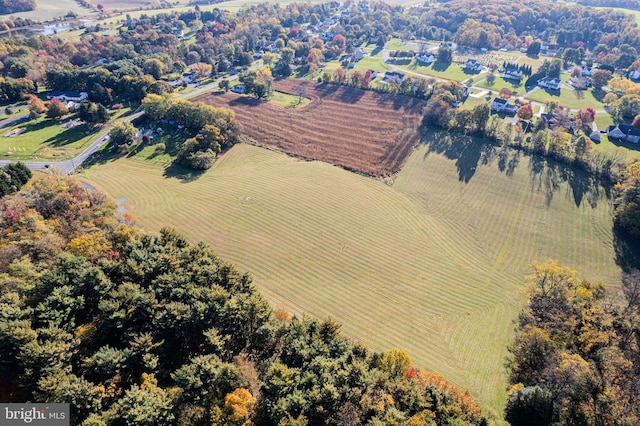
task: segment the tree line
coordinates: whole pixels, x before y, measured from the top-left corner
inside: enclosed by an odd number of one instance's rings
[[[185,140],[178,153],[176,160],[181,165],[198,170],[204,170],[211,167],[217,155],[223,150],[228,149],[238,142],[240,137],[239,130],[235,121],[235,115],[232,110],[225,108],[218,108],[200,103],[195,103],[184,100],[175,101],[166,96],[154,95],[149,95],[143,99],[142,106],[147,117],[153,122],[157,123],[161,120],[166,120],[185,127],[185,131],[194,136]]]
[[[471,396],[436,374],[415,368],[406,352],[398,348],[379,354],[341,335],[340,326],[335,320],[291,317],[283,307],[274,311],[251,283],[251,277],[221,259],[204,243],[193,244],[172,230],[164,229],[156,236],[125,224],[132,219],[116,214],[115,205],[100,192],[89,191],[76,180],[50,175],[33,180],[27,190],[5,198],[0,209],[0,312],[0,402],[35,400],[71,403],[71,425],[232,425],[395,424],[418,425],[455,424],[486,425],[487,419]]]
[[[0,14],[7,15],[19,12],[34,10],[36,6],[36,0],[0,0]]]

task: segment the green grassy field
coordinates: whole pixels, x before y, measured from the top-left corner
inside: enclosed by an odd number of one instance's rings
[[[310,103],[310,99],[303,97],[298,96],[276,91],[275,90],[269,99],[269,102],[275,103],[285,107],[292,108],[302,107]]]
[[[46,21],[64,17],[69,11],[74,11],[82,16],[90,12],[90,10],[79,5],[79,3],[74,0],[39,0],[36,5],[36,9],[32,11],[20,12],[9,15],[14,18],[32,19],[38,21]]]
[[[22,122],[0,129],[0,159],[29,159],[40,160],[68,158],[78,154],[82,148],[86,146],[97,137],[97,130],[92,129],[83,124],[72,128],[67,128],[55,121],[42,118],[36,121]],[[23,133],[12,136],[7,136],[17,130],[24,129]]]
[[[489,74],[484,74],[479,77],[484,79],[480,81],[475,85],[481,87],[485,89],[493,91],[498,92],[503,88],[507,88],[515,92],[520,93],[524,93],[524,88],[522,82],[518,83],[517,81],[513,80],[506,80],[502,78],[499,74],[495,74],[495,80],[491,85],[486,78]]]
[[[401,42],[403,41],[397,38],[392,38],[385,44],[385,48],[392,51],[405,51],[412,50],[406,45],[408,44]]]
[[[107,124],[102,127],[98,126],[89,126],[77,120],[75,115],[71,114],[59,120],[40,118],[36,121],[31,120],[19,122],[0,129],[0,158],[7,160],[26,160],[39,161],[54,160],[58,161],[71,158],[76,156],[94,141],[109,130],[111,124]],[[131,113],[131,108],[127,107],[119,110],[110,111],[111,123]],[[13,114],[14,118],[24,115],[24,110],[19,114]],[[80,123],[74,127],[67,124],[71,122]]]
[[[381,57],[377,56],[375,57],[366,57],[357,62],[356,63],[355,70],[365,71],[371,69],[383,73],[386,71],[391,70],[391,67],[387,65]]]
[[[458,63],[444,64],[436,62],[429,66],[419,66],[414,59],[410,64],[402,66],[398,66],[399,69],[409,72],[413,72],[449,80],[456,80],[460,82],[466,81],[470,78],[477,78],[477,74],[466,74]]]
[[[133,158],[118,160],[86,170],[84,176],[116,198],[128,198],[123,206],[134,215],[140,225],[155,232],[165,226],[174,227],[194,241],[205,240],[224,258],[251,272],[257,285],[275,306],[282,304],[293,313],[333,318],[342,323],[344,332],[377,350],[404,347],[418,365],[440,373],[463,388],[467,388],[487,406],[501,413],[506,387],[504,364],[515,318],[523,302],[522,284],[531,260],[553,258],[580,271],[592,280],[616,286],[619,279],[612,246],[610,207],[603,190],[579,174],[535,162],[515,151],[496,151],[485,146],[452,141],[445,135],[434,135],[429,144],[418,147],[392,186],[323,163],[300,161],[279,153],[247,145],[238,145],[221,158],[210,171],[196,176],[182,169],[142,160],[151,146]]]
[[[559,100],[561,106],[573,109],[581,109],[589,106],[597,110],[604,110],[604,105],[599,100],[594,97],[592,90],[571,90],[566,87],[566,85],[563,85],[559,93],[554,93],[541,89],[537,90],[526,97],[528,99],[544,103],[549,99]]]

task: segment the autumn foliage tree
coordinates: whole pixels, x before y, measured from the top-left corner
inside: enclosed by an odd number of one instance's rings
[[[517,111],[517,115],[520,120],[527,121],[531,120],[533,116],[533,109],[530,103],[529,103],[520,107]]]
[[[510,89],[506,88],[502,88],[499,92],[499,97],[503,99],[508,99],[512,96],[512,92]]]
[[[629,235],[636,241],[640,241],[640,162],[636,161],[629,165],[625,170],[622,181],[618,183],[614,186],[615,197],[614,204],[614,225]]]
[[[574,270],[559,266],[553,261],[533,264],[534,273],[527,278],[528,306],[520,315],[517,334],[511,349],[510,371],[512,387],[505,416],[515,425],[563,423],[592,425],[607,424],[633,425],[640,420],[640,398],[633,388],[638,379],[635,369],[638,365],[638,345],[628,345],[629,324],[638,325],[638,298],[628,296],[639,291],[628,292],[626,302],[617,307],[608,304],[605,287],[580,278]],[[638,279],[626,277],[625,288],[640,288]]]
[[[596,112],[593,108],[589,107],[587,108],[578,110],[575,114],[575,118],[581,122],[583,126],[590,126],[595,120]]]
[[[603,69],[598,69],[593,72],[592,77],[592,83],[595,90],[600,90],[607,85],[610,80],[612,75],[611,71]]]
[[[46,114],[47,118],[56,119],[64,116],[68,114],[69,112],[68,108],[61,101],[57,99],[53,99],[46,104],[47,110]]]

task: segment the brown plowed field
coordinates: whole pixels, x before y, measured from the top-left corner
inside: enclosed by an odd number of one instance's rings
[[[209,93],[195,97],[193,101],[203,102],[218,107],[228,107],[234,110],[243,135],[259,145],[280,150],[290,155],[306,159],[323,161],[372,176],[390,176],[398,173],[419,140],[419,126],[424,102],[409,97],[388,95],[330,84],[323,84],[297,79],[285,79],[274,82],[274,88],[279,91],[296,95],[302,86],[306,87],[303,95],[312,101],[302,108],[288,108],[232,93]]]

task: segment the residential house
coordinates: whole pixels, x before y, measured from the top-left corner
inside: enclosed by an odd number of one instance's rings
[[[435,58],[433,54],[421,54],[423,55],[418,55],[415,57],[417,62],[421,65],[426,66],[430,65],[431,64],[435,61]]]
[[[556,126],[561,125],[569,132],[573,133],[575,126],[575,119],[566,117],[560,119],[560,117],[555,114],[544,113],[539,116],[546,120],[548,126]]]
[[[191,70],[190,71],[183,73],[183,81],[189,83],[193,83],[197,81],[198,79],[198,75],[195,71]]]
[[[524,73],[520,70],[513,68],[509,68],[504,71],[503,77],[504,79],[508,79],[520,81],[524,78]]]
[[[494,99],[491,105],[491,111],[498,113],[503,113],[509,115],[513,115],[517,112],[518,106],[510,103],[506,100],[501,98],[494,98]]]
[[[384,76],[384,80],[388,82],[394,82],[399,84],[403,82],[405,78],[405,75],[401,73],[393,71],[387,71]]]
[[[569,82],[569,84],[575,88],[577,90],[585,90],[592,85],[591,79],[588,77],[583,76],[579,77],[577,76],[573,76]]]
[[[232,87],[231,88],[230,90],[235,93],[242,94],[244,94],[246,89],[246,88],[245,84],[241,83]]]
[[[81,102],[89,97],[87,92],[69,92],[55,91],[47,94],[47,100],[55,99],[59,100],[64,103],[71,101],[76,102]]]
[[[354,59],[356,62],[359,61],[365,57],[364,52],[362,48],[360,47],[356,48],[354,54]]]
[[[335,35],[332,31],[326,31],[321,34],[320,34],[319,38],[326,42],[331,41],[334,39]]]
[[[184,31],[181,29],[173,29],[172,32],[173,35],[178,38],[182,38],[184,35]]]
[[[622,140],[633,143],[638,143],[640,140],[640,129],[629,125],[620,124],[616,126],[608,126],[606,133],[608,138],[611,139]]]
[[[640,80],[640,70],[632,70],[634,71],[630,71],[628,75],[628,78],[635,81]]]
[[[591,77],[593,73],[592,69],[586,66],[579,66],[581,73],[583,77]]]
[[[556,78],[555,78],[546,77],[538,81],[538,86],[552,90],[560,90],[560,89],[562,82],[560,79]]]
[[[477,60],[473,59],[468,59],[463,68],[465,70],[468,72],[473,73],[480,73],[482,69],[482,66]]]

